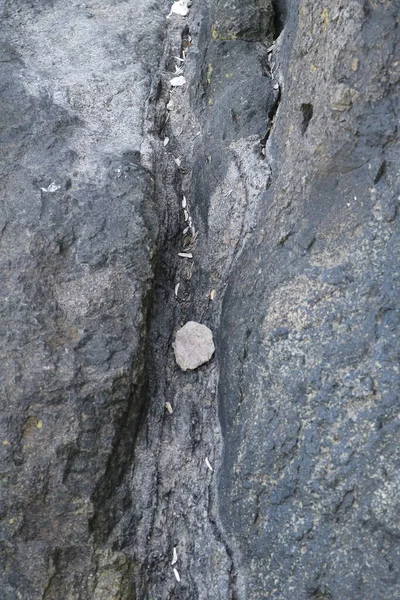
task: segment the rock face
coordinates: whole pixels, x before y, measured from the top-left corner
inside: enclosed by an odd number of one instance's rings
[[[151,13],[151,2],[128,3],[92,2],[90,7],[77,3],[22,1],[0,3],[1,23],[1,209],[0,394],[1,402],[2,496],[1,501],[2,533],[0,597],[4,599],[112,598],[111,589],[120,588],[120,598],[131,597],[126,578],[130,569],[127,558],[100,545],[118,515],[107,504],[131,459],[146,385],[145,343],[160,213],[155,201],[153,175],[141,157],[146,100],[153,89],[146,61],[156,61],[165,16]],[[148,33],[140,52],[148,51],[147,57],[135,51],[143,28]],[[129,30],[128,24],[140,11],[138,29]]]
[[[242,597],[288,599],[395,598],[400,595],[398,517],[393,516],[399,501],[398,472],[400,453],[395,441],[399,434],[397,369],[399,312],[398,142],[397,131],[398,107],[395,89],[399,75],[395,54],[396,9],[393,4],[317,2],[301,1],[297,15],[294,4],[287,4],[287,21],[274,53],[283,92],[270,137],[272,173],[270,187],[262,196],[256,212],[257,227],[236,264],[223,301],[221,335],[217,345],[221,365],[219,395],[225,449],[218,487],[222,520],[238,553],[243,579]]]
[[[400,281],[398,101],[398,3],[367,0],[281,0],[193,1],[188,16],[168,15],[173,2],[92,0],[88,3],[1,1],[0,199],[0,403],[1,481],[0,596],[6,600],[207,600],[395,600],[400,597],[398,359],[400,351]],[[204,369],[176,367],[172,336],[192,323],[214,333],[216,356]],[[172,88],[170,80],[182,76],[186,84]]]
[[[207,327],[193,321],[189,321],[177,332],[175,341],[173,345],[176,361],[180,368],[184,371],[189,370],[193,370],[206,363],[211,359],[215,351],[212,334],[211,330]]]

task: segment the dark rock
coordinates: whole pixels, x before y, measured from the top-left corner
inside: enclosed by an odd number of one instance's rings
[[[136,8],[104,2],[92,3],[93,17],[88,29],[80,4],[22,2],[0,3],[4,49],[1,66],[1,238],[0,369],[3,529],[1,598],[114,598],[130,568],[129,561],[108,548],[103,554],[96,540],[105,538],[119,514],[112,515],[107,504],[132,455],[145,384],[144,346],[159,222],[152,174],[140,162],[141,125],[144,121],[144,102],[151,89],[146,65],[134,51],[139,31],[132,33],[129,23],[137,19]],[[142,18],[142,25],[153,40],[160,34],[155,18]],[[107,586],[100,577],[100,568],[107,572]]]
[[[382,197],[374,187],[374,161],[395,164],[395,110],[386,110],[389,91],[379,90],[382,81],[390,80],[394,56],[389,48],[376,62],[376,39],[394,36],[393,6],[367,16],[358,2],[342,10],[335,5],[302,2],[294,45],[284,75],[284,88],[272,139],[275,161],[272,187],[266,192],[256,218],[263,228],[251,238],[236,265],[225,296],[218,352],[221,363],[219,395],[225,446],[219,486],[221,514],[231,542],[243,558],[238,569],[244,569],[242,598],[394,598],[400,593],[393,569],[399,555],[399,544],[388,527],[398,527],[393,511],[399,499],[395,484],[399,455],[395,448],[396,418],[382,431],[377,423],[393,400],[390,388],[397,387],[392,351],[399,345],[378,329],[386,303],[394,304],[399,292],[396,275],[389,291],[384,282],[398,270],[398,225],[381,216],[382,205],[395,200],[395,187],[381,179]],[[281,227],[298,229],[305,219],[308,239],[315,240],[303,258],[297,258],[293,247],[278,252],[273,244]],[[276,341],[276,332],[287,326],[305,334],[301,338]],[[305,404],[299,405],[292,385],[301,381],[306,388]],[[304,132],[304,103],[313,102],[313,116]],[[308,510],[311,537],[297,534]],[[371,507],[376,501],[389,520],[385,526]],[[308,278],[309,265],[323,269],[318,280]],[[250,477],[257,492],[250,498],[243,485]],[[312,29],[313,41],[305,54],[299,50]],[[362,123],[379,123],[375,138]],[[247,347],[246,357],[228,349]],[[283,30],[282,47],[291,32]],[[390,502],[384,490],[392,489]],[[290,206],[285,206],[284,197],[290,197]],[[252,284],[257,279],[257,295]]]
[[[1,597],[7,600],[249,599],[302,600],[394,600],[400,597],[398,360],[399,356],[398,100],[397,3],[270,0],[193,2],[188,17],[167,16],[172,2],[46,2],[2,1],[0,139],[1,166],[0,265],[1,520]],[[184,372],[176,368],[172,334],[189,321],[204,323],[214,334],[217,356],[205,368]],[[176,65],[183,66],[186,85],[170,89]],[[177,257],[189,250],[191,262]]]
[[[272,38],[274,15],[271,0],[237,0],[233,3],[228,0],[215,0],[212,4],[212,38],[215,40],[225,40],[230,41],[238,39],[243,39],[249,41],[265,41],[270,35]]]

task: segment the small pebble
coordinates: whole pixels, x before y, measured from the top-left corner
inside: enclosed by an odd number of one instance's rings
[[[171,86],[174,87],[178,87],[182,86],[186,84],[186,80],[185,77],[183,75],[172,78],[170,81]]]
[[[206,465],[208,469],[212,472],[213,472],[213,469],[210,463],[208,458],[206,456],[205,461]]]
[[[215,352],[215,347],[213,341],[212,331],[206,326],[193,321],[188,321],[182,328],[178,330],[173,346],[176,360],[180,368],[184,371],[189,370],[193,370],[209,361]]]

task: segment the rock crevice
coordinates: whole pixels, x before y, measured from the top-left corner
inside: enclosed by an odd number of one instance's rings
[[[293,0],[195,0],[178,14],[167,1],[77,2],[2,1],[0,144],[0,264],[1,268],[0,339],[2,533],[0,596],[6,600],[148,600],[155,599],[393,600],[399,597],[398,451],[399,251],[398,208],[398,76],[396,3]],[[210,343],[195,363],[176,361],[173,344],[184,325],[195,322],[213,333],[214,355]]]

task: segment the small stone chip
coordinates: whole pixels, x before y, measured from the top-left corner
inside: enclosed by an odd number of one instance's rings
[[[206,326],[193,321],[189,321],[177,332],[175,341],[173,346],[177,363],[183,371],[189,370],[193,370],[209,361],[214,353],[215,349],[211,330]]]
[[[205,459],[205,463],[208,469],[212,472],[213,472],[213,469],[207,456]]]
[[[173,4],[167,18],[171,16],[172,14],[176,14],[184,17],[188,15],[189,11],[188,4],[189,4],[188,0],[178,0],[173,3]]]
[[[181,76],[183,75],[172,78],[170,81],[171,86],[174,87],[180,87],[186,84],[186,80],[184,76]]]

